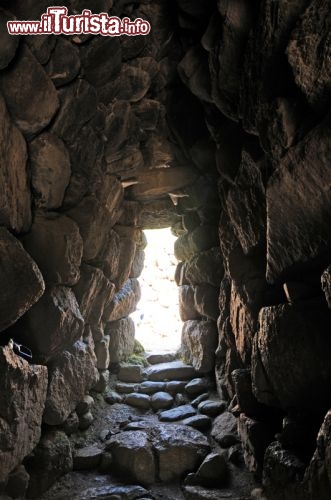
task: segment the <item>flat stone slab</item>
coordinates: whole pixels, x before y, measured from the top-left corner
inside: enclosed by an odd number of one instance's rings
[[[208,416],[204,415],[194,415],[185,419],[181,422],[183,424],[202,431],[208,429],[211,425],[211,420]]]
[[[136,387],[137,392],[151,395],[157,392],[164,391],[167,385],[163,382],[161,382],[145,381],[138,385]]]
[[[154,410],[167,410],[171,408],[174,402],[174,398],[169,394],[166,392],[158,392],[151,396],[151,405]]]
[[[143,498],[144,494],[146,498],[150,498],[148,491],[144,488],[140,486],[132,486],[102,486],[89,488],[71,497],[75,500],[102,500],[110,498],[125,500],[134,500]]]
[[[173,353],[151,353],[146,356],[146,358],[147,362],[154,365],[157,364],[171,362],[175,360],[176,355]]]
[[[149,409],[150,407],[150,398],[148,395],[144,394],[134,393],[130,393],[132,394],[128,394],[125,398],[125,404],[127,404],[136,408],[145,409]]]
[[[211,417],[215,417],[219,415],[225,411],[227,407],[226,403],[223,401],[206,400],[201,402],[198,406],[198,408],[199,412],[203,414]]]
[[[140,365],[128,365],[122,364],[120,368],[119,372],[117,376],[119,380],[123,382],[134,383],[138,383],[143,382],[144,378],[142,374],[142,369]]]
[[[122,394],[128,394],[134,392],[137,386],[137,384],[133,383],[117,382],[115,386],[117,392],[121,393]]]
[[[175,408],[161,412],[159,416],[160,421],[168,422],[172,422],[184,419],[192,416],[196,414],[196,410],[190,405],[182,405]]]
[[[177,380],[188,380],[195,377],[196,373],[193,367],[185,364],[180,361],[173,361],[173,362],[157,364],[150,367],[144,370],[144,375],[150,380],[154,381]]]

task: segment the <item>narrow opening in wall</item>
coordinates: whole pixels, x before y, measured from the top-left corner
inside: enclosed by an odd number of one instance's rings
[[[175,352],[180,348],[181,338],[182,322],[179,316],[178,295],[178,288],[174,279],[177,260],[174,255],[174,243],[176,238],[171,232],[171,228],[144,230],[147,240],[147,246],[145,250],[145,258],[143,271],[139,279],[141,290],[141,299],[137,305],[137,309],[132,315],[136,328],[135,338],[142,344],[146,352]]]

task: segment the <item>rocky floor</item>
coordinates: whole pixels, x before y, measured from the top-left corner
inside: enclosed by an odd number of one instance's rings
[[[70,437],[73,449],[73,471],[62,478],[41,498],[45,500],[88,499],[151,499],[188,500],[219,499],[246,500],[252,498],[251,493],[256,486],[252,477],[244,467],[241,446],[238,441],[235,418],[227,409],[226,403],[218,399],[211,378],[199,377],[191,366],[186,365],[168,355],[149,355],[147,368],[136,365],[121,365],[117,374],[112,377],[110,387],[103,395],[97,394],[93,397],[86,397],[84,413],[88,407],[95,418],[87,430],[73,433]]]

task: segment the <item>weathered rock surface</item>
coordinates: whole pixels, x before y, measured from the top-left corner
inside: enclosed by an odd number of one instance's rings
[[[58,216],[54,213],[46,216],[39,212],[35,217],[30,233],[23,238],[24,246],[37,263],[48,285],[66,285],[71,286],[76,284],[80,276],[79,266],[80,267],[83,250],[83,244],[78,227],[71,219],[65,216]]]
[[[286,51],[288,59],[293,71],[296,83],[304,93],[308,101],[313,107],[319,111],[323,110],[324,105],[329,103],[330,93],[329,87],[330,71],[330,48],[328,42],[328,32],[330,21],[329,3],[325,1],[319,5],[313,4],[309,5],[292,34]],[[318,46],[318,53],[315,51]]]
[[[148,440],[148,436],[146,432],[140,431],[126,431],[118,434],[110,438],[107,444],[107,450],[111,451],[114,459],[114,466],[120,475],[129,476],[134,480],[144,485],[149,485],[155,483],[156,473],[156,465],[152,450]]]
[[[330,379],[330,373],[327,353],[328,339],[325,329],[330,320],[330,312],[324,303],[317,299],[296,304],[276,306],[262,309],[260,316],[260,328],[257,341],[262,363],[266,374],[271,384],[272,389],[282,408],[310,408],[312,404],[316,407],[324,407],[328,405],[327,389]],[[253,375],[253,387],[254,393],[259,401],[269,403],[264,397],[263,388],[259,389],[259,383]],[[287,377],[289,366],[291,367],[291,377]],[[315,335],[310,335],[313,330]],[[306,394],[310,394],[307,400]]]
[[[1,266],[0,277],[3,289],[0,300],[0,331],[4,330],[17,320],[35,303],[36,303],[43,293],[45,288],[44,281],[38,266],[24,249],[18,240],[11,235],[6,229],[0,227],[0,254]]]
[[[2,383],[2,388],[0,400],[0,455],[2,465],[0,469],[0,481],[4,482],[7,476],[14,468],[20,464],[24,457],[30,453],[38,443],[41,433],[41,422],[46,398],[47,386],[47,368],[43,366],[32,365],[15,354],[10,347],[0,347],[0,371]],[[12,393],[15,393],[15,405],[12,401]]]
[[[64,433],[59,431],[49,431],[44,435],[36,448],[27,460],[27,469],[30,475],[30,480],[27,494],[29,498],[37,498],[43,493],[57,480],[63,475],[72,470],[73,463],[71,447],[70,441]]]
[[[73,470],[86,470],[93,469],[97,468],[101,460],[103,451],[96,445],[92,445],[87,447],[81,448],[74,453],[73,458]]]
[[[208,373],[213,369],[217,344],[217,329],[214,323],[210,321],[196,321],[192,320],[184,323],[182,334],[182,346],[185,359],[192,364],[197,373]]]
[[[196,373],[193,367],[185,364],[180,361],[173,361],[173,362],[157,364],[149,367],[144,370],[144,374],[148,379],[152,381],[175,380],[183,380],[192,378]]]
[[[159,416],[160,420],[166,422],[172,422],[184,419],[192,416],[196,414],[196,410],[190,405],[180,405],[175,408],[161,412]]]
[[[97,381],[98,375],[95,365],[95,359],[94,354],[90,347],[81,342],[76,342],[70,350],[64,351],[58,359],[54,360],[49,369],[49,383],[44,416],[43,421],[49,425],[58,425],[64,422],[69,415],[76,407],[79,402],[83,399],[85,395]]]
[[[16,231],[27,231],[31,223],[31,198],[28,184],[27,165],[27,157],[26,144],[22,135],[18,129],[12,122],[7,110],[5,100],[0,95],[0,114],[1,118],[0,137],[0,153],[2,160],[2,165],[0,171],[0,180],[3,187],[0,196],[0,223]]]
[[[56,135],[47,132],[41,134],[29,144],[29,151],[32,181],[33,188],[35,192],[34,197],[36,206],[50,210],[59,208],[62,204],[66,188],[68,186],[71,174],[69,153],[64,144]]]
[[[235,417],[229,412],[225,412],[214,419],[211,435],[222,447],[227,448],[234,444],[238,441],[237,430],[237,421]]]
[[[319,258],[326,258],[325,254],[329,251],[330,232],[328,224],[325,224],[330,206],[329,194],[326,188],[329,182],[329,172],[326,166],[331,153],[330,132],[330,124],[326,121],[313,129],[298,145],[291,147],[286,155],[282,160],[280,167],[270,179],[267,188],[267,211],[268,215],[267,236],[267,280],[274,281],[291,270],[294,266],[304,265],[307,261]]]
[[[71,289],[63,286],[55,286],[44,293],[42,297],[14,326],[14,333],[19,335],[23,342],[31,348],[35,358],[40,358],[45,361],[52,359],[60,354],[62,350],[71,345],[82,336],[84,321],[82,317],[74,294]]]
[[[30,136],[40,131],[48,125],[58,109],[59,103],[55,87],[47,77],[42,67],[37,61],[31,52],[28,47],[24,46],[15,65],[9,67],[2,74],[0,80],[0,85],[9,110],[16,124],[25,135]]]
[[[1,48],[0,55],[0,70],[6,68],[15,55],[20,40],[19,36],[13,36],[8,33],[7,26],[7,21],[12,21],[16,18],[11,13],[1,8],[0,15],[1,37],[0,44]]]
[[[134,338],[135,328],[133,320],[129,317],[127,317],[107,324],[106,331],[110,338],[109,346],[109,350],[110,362],[113,363],[119,362],[123,360],[132,354],[134,349]]]

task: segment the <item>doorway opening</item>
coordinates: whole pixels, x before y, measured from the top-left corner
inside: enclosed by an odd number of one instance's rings
[[[147,241],[145,252],[144,268],[139,278],[141,290],[141,299],[137,305],[137,309],[131,316],[135,323],[135,337],[143,346],[146,352],[175,352],[179,349],[181,342],[182,321],[179,316],[178,289],[174,279],[176,267],[178,262],[174,255],[174,243],[176,239],[169,228],[144,230]]]

